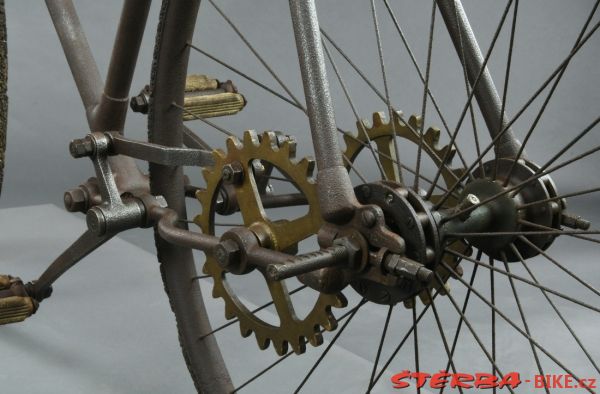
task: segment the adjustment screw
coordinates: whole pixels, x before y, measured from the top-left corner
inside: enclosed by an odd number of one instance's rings
[[[242,165],[238,162],[234,162],[226,165],[222,169],[222,178],[225,183],[232,184],[236,185],[242,183],[244,174],[244,170]]]
[[[591,227],[591,222],[582,218],[582,217],[567,213],[562,213],[562,224],[570,228],[582,230],[587,230]]]
[[[234,265],[240,262],[240,250],[236,242],[232,240],[224,240],[217,245],[213,250],[213,254],[217,261],[217,262],[222,269],[228,270]]]
[[[137,96],[133,97],[130,101],[130,107],[133,111],[138,113],[147,114],[148,112],[149,94],[150,96],[149,86],[147,85]]]
[[[69,148],[71,156],[75,158],[80,158],[92,155],[94,151],[94,146],[92,140],[89,138],[85,138],[81,139],[76,139],[70,142]]]
[[[88,201],[87,194],[80,188],[76,188],[65,192],[64,197],[64,204],[67,211],[72,212],[85,212],[88,207]]]
[[[466,210],[480,203],[480,202],[479,198],[475,195],[470,193],[458,204],[456,208],[456,212],[458,212]],[[465,220],[469,218],[471,211],[467,211],[460,215],[459,217],[461,220]]]

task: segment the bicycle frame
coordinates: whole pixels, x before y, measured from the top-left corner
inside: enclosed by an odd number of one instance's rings
[[[112,155],[103,152],[104,158],[93,157],[103,194],[115,199],[104,204],[119,206],[113,219],[127,221],[132,209],[137,212],[135,206],[128,211],[119,196],[119,192],[138,190],[137,198],[145,203],[154,198],[151,194],[148,179],[136,166],[134,158],[165,166],[180,167],[196,160],[195,165],[209,165],[210,152],[203,149],[188,149],[128,140],[122,136],[128,105],[130,87],[150,6],[150,0],[125,0],[122,11],[106,79],[103,83],[71,0],[45,0],[85,108],[92,139],[105,145],[114,143]],[[290,9],[300,64],[318,170],[318,186],[321,214],[326,221],[339,224],[348,222],[361,206],[356,199],[348,173],[344,165],[338,141],[332,101],[329,90],[315,0],[289,0]],[[436,0],[459,56],[464,55],[468,77],[493,139],[502,129],[503,133],[496,142],[496,155],[502,157],[515,157],[520,145],[508,127],[497,92],[470,26],[459,0],[450,1]],[[151,204],[145,208],[148,218],[139,221],[139,225],[156,224],[161,237],[168,243],[207,251],[215,247],[220,240],[216,237],[192,232],[178,225],[177,208],[173,210]],[[53,263],[38,281],[38,287],[47,290],[60,275],[115,234],[101,234],[96,240],[87,232]],[[290,255],[258,247],[250,257],[256,265],[286,261]],[[117,185],[112,173],[119,175]]]

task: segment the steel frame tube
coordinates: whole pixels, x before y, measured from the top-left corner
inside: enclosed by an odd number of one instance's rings
[[[123,132],[126,114],[128,109],[129,93],[146,24],[151,3],[151,0],[125,0],[123,6],[115,40],[103,93],[98,104],[93,113],[94,128],[98,130]]]
[[[314,0],[289,0],[290,9],[306,100],[307,107],[318,170],[318,185],[321,213],[324,219],[333,222],[343,222],[351,219],[352,213],[358,204],[356,200],[349,176],[342,159],[342,155],[337,136],[337,131],[332,100],[330,94],[316,8]]]
[[[91,112],[98,102],[103,90],[103,83],[95,61],[75,9],[71,0],[46,0],[46,4],[60,41],[72,74],[86,111],[88,121],[91,125]]]
[[[455,48],[459,59],[464,55],[466,71],[469,82],[472,87],[475,83],[484,63],[484,58],[460,0],[437,0],[437,4]],[[492,78],[486,65],[474,89],[475,98],[481,111],[492,139],[496,137],[508,124],[506,113],[502,113],[502,103]],[[521,145],[510,127],[496,143],[495,150],[497,157],[516,157]]]

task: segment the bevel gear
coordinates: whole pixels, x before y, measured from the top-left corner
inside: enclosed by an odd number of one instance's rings
[[[356,123],[357,134],[353,135],[345,134],[344,139],[346,147],[343,153],[348,159],[350,163],[354,162],[363,149],[369,149],[369,140],[374,144],[386,178],[391,181],[400,183],[399,167],[395,161],[396,156],[394,144],[394,130],[397,137],[419,145],[421,140],[418,131],[422,126],[421,116],[411,115],[406,123],[402,119],[402,112],[394,112],[393,121],[387,122],[384,112],[374,112],[372,118],[371,125],[366,119]],[[455,146],[445,145],[440,145],[440,129],[431,126],[424,132],[422,150],[424,154],[428,155],[435,165],[441,169],[441,176],[447,189],[452,187],[459,177],[464,173],[465,169],[461,168],[452,168],[451,163],[456,151]],[[455,241],[447,247],[461,254],[468,254],[469,247],[463,241]],[[460,271],[459,262],[457,258],[449,254],[444,254],[443,261],[454,269]],[[451,274],[439,263],[435,270],[445,284]],[[429,288],[440,290],[443,295],[449,290],[449,285],[441,289],[437,281],[433,281]],[[430,302],[428,291],[425,290],[419,294],[422,301],[426,304]],[[452,196],[447,199],[445,206],[453,207],[457,202]],[[434,203],[442,196],[432,194],[430,201]],[[350,170],[350,164],[347,162],[347,169]],[[405,302],[406,306],[410,306],[410,302]]]
[[[307,158],[295,161],[295,141],[291,138],[281,139],[273,132],[265,132],[259,137],[254,131],[245,131],[242,142],[232,136],[226,140],[227,152],[214,150],[215,167],[202,170],[207,187],[196,194],[203,211],[194,220],[206,234],[215,234],[214,224],[215,208],[223,182],[222,169],[236,165],[242,172],[233,186],[244,224],[256,234],[262,246],[281,251],[295,250],[299,242],[317,233],[322,224],[319,208],[316,187],[312,179],[314,161]],[[305,351],[307,342],[316,347],[322,343],[322,329],[332,332],[337,326],[337,322],[331,311],[332,307],[344,307],[348,303],[342,294],[320,294],[312,310],[302,319],[297,317],[284,281],[271,281],[264,277],[281,322],[278,326],[266,322],[250,311],[237,296],[227,280],[228,273],[218,265],[214,257],[208,255],[203,271],[214,278],[213,297],[223,299],[225,303],[225,317],[229,319],[238,318],[242,336],[246,337],[254,333],[260,349],[266,349],[271,341],[279,355],[286,354],[289,344],[297,355]],[[262,206],[257,179],[255,179],[253,163],[258,162],[278,169],[307,198],[309,212],[291,220],[270,220]]]

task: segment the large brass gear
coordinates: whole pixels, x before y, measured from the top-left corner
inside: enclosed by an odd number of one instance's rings
[[[348,160],[347,169],[351,170],[350,163],[354,162],[363,149],[368,149],[369,141],[374,144],[386,178],[396,182],[400,182],[399,167],[395,161],[394,130],[397,137],[419,145],[421,136],[416,132],[422,128],[422,120],[420,116],[412,115],[406,123],[402,119],[402,112],[394,112],[394,120],[387,122],[384,112],[374,112],[371,124],[364,119],[357,123],[357,135],[345,134],[344,139],[346,147],[343,153]],[[423,153],[427,154],[441,171],[441,176],[446,187],[450,188],[463,173],[465,168],[451,168],[451,162],[456,152],[455,147],[450,145],[440,146],[440,129],[431,126],[423,133]],[[456,241],[446,246],[462,254],[469,254],[469,248],[463,241]],[[454,269],[460,271],[459,262],[457,258],[446,253],[443,257],[444,262]],[[442,265],[438,265],[436,271],[445,284],[451,275]],[[424,304],[430,303],[429,290],[424,290],[419,295]],[[449,285],[441,288],[435,280],[430,286],[431,289],[438,289],[443,294],[449,290]],[[456,199],[449,197],[445,206],[451,207],[456,204]],[[437,202],[440,196],[435,194],[431,196],[430,201]],[[406,306],[410,306],[410,302],[405,302]]]
[[[215,234],[214,221],[215,207],[222,184],[221,170],[228,164],[239,163],[244,167],[242,181],[235,185],[235,194],[245,226],[258,232],[265,238],[260,243],[277,250],[287,250],[294,249],[300,241],[316,233],[322,224],[319,208],[316,186],[312,180],[314,161],[310,159],[295,160],[295,142],[292,138],[280,142],[274,132],[264,132],[260,138],[254,131],[246,131],[242,142],[232,136],[226,140],[227,152],[220,150],[214,150],[215,167],[204,169],[203,173],[207,189],[198,192],[197,197],[202,207],[202,213],[194,219],[204,233]],[[229,319],[238,318],[242,336],[246,337],[254,333],[260,349],[266,349],[271,342],[279,355],[286,354],[289,344],[295,353],[299,354],[305,351],[307,342],[316,347],[322,343],[322,330],[332,331],[337,327],[337,322],[331,311],[332,307],[344,307],[348,303],[342,294],[320,294],[314,306],[304,319],[297,318],[285,282],[265,280],[274,303],[280,322],[279,326],[272,325],[259,318],[248,309],[234,292],[227,280],[228,274],[217,263],[213,257],[208,256],[203,271],[212,276],[214,282],[213,297],[223,299],[225,303],[225,317]],[[268,218],[262,206],[258,186],[253,174],[252,163],[257,160],[275,167],[291,181],[306,198],[308,203],[308,212],[296,219],[272,221]]]

